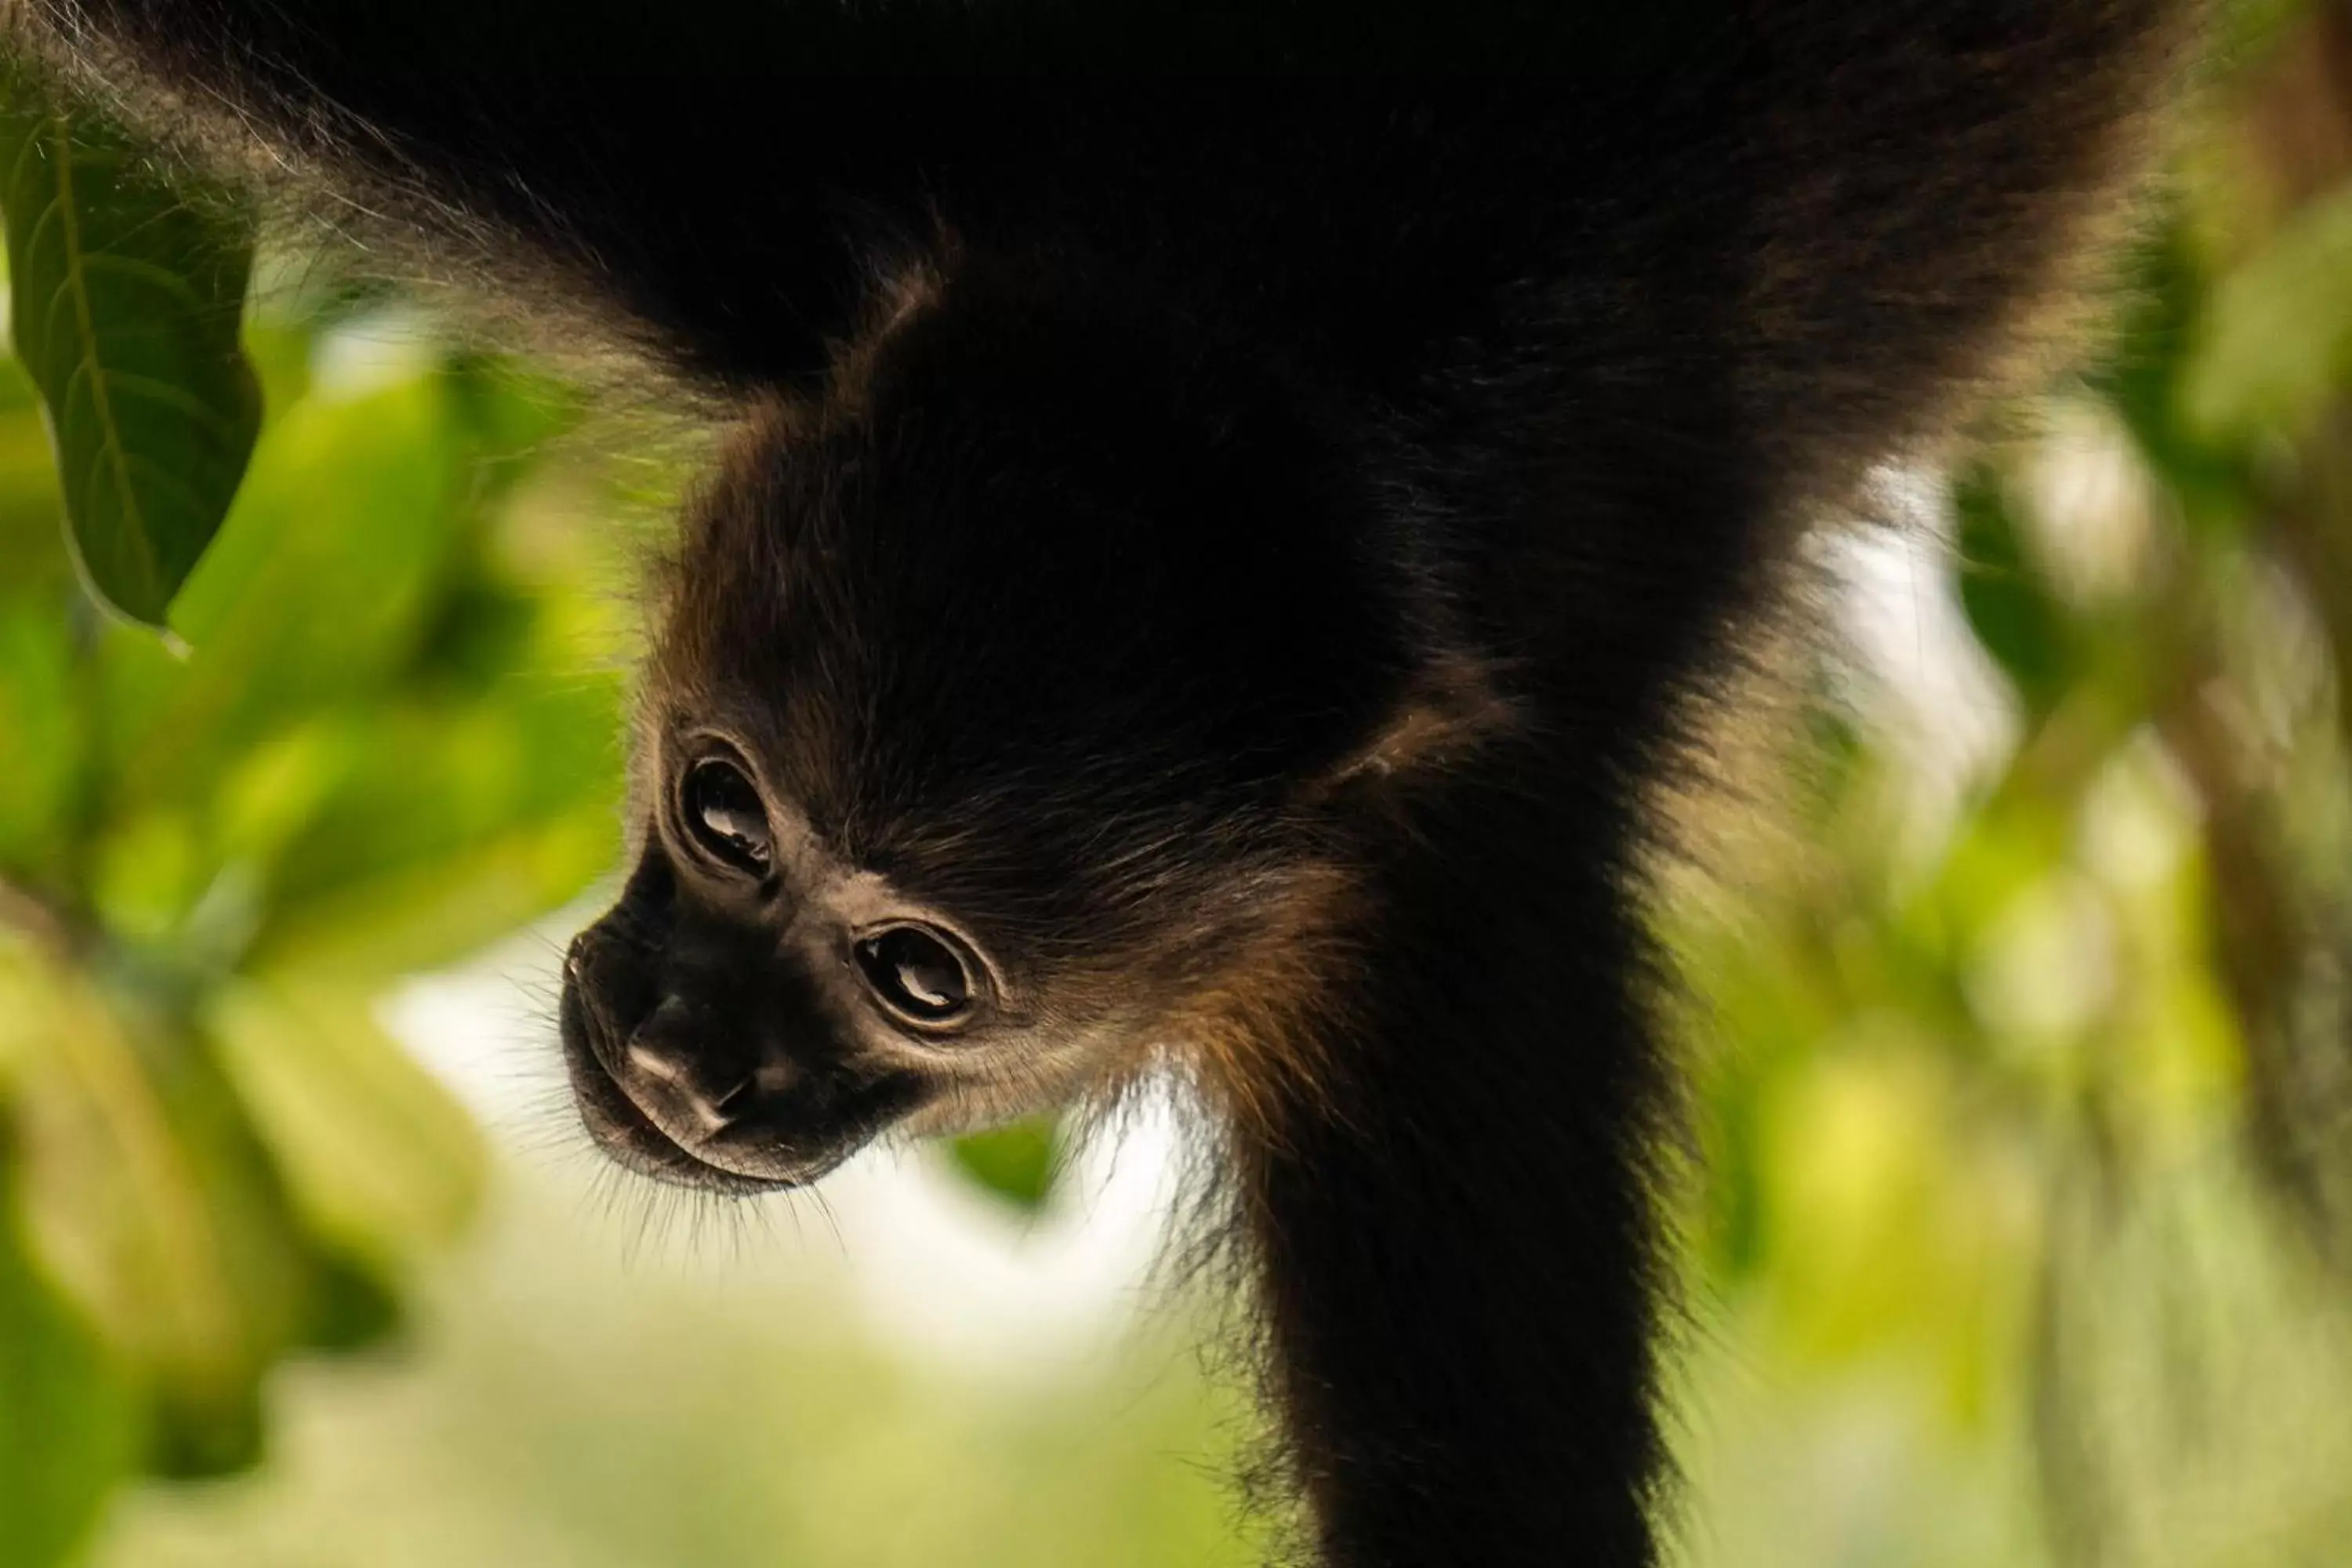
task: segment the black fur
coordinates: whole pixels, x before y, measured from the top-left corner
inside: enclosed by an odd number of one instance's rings
[[[923,1125],[1114,1081],[1160,1049],[1188,1063],[1232,1121],[1233,1187],[1256,1273],[1290,1459],[1328,1564],[1649,1563],[1656,1479],[1652,1184],[1664,1068],[1642,1012],[1648,964],[1632,894],[1647,788],[1674,745],[1676,697],[1706,671],[1809,510],[1844,497],[1870,463],[1927,441],[2006,374],[2128,178],[2189,6],[2175,0],[1711,0],[1403,6],[1210,0],[721,5],[493,0],[59,0],[40,47],[154,73],[389,192],[424,190],[467,223],[509,234],[634,319],[679,368],[757,407],[691,519],[652,691],[645,861],[622,904],[577,947],[565,1028],[592,1125],[656,1174],[742,1184],[808,1178],[894,1120]],[[855,871],[963,923],[1003,967],[1003,1015],[961,1058],[878,1043],[803,925],[832,921]],[[675,819],[677,769],[716,734],[814,847],[757,889],[703,868]],[[724,1169],[699,1161],[642,1108],[721,1101],[763,1061],[790,1068],[731,1110]],[[670,1053],[649,1086],[631,1046]]]

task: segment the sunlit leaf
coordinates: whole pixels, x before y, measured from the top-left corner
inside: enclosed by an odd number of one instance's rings
[[[69,527],[91,589],[129,617],[162,626],[171,604],[228,511],[259,426],[259,386],[238,349],[237,322],[251,258],[244,233],[165,184],[121,136],[97,122],[60,113],[26,74],[14,73],[0,84],[0,152],[15,346],[47,405]]]
[[[138,1448],[136,1408],[124,1373],[54,1291],[24,1251],[16,1223],[15,1184],[5,1142],[0,1142],[0,1568],[45,1568],[68,1562],[99,1517],[108,1495],[134,1468]]]
[[[286,976],[234,984],[211,999],[205,1020],[226,1071],[274,1156],[296,1204],[314,1231],[389,1269],[407,1261],[426,1246],[449,1239],[470,1212],[483,1177],[482,1152],[466,1113],[372,1020],[365,994],[327,982]]]
[[[160,943],[175,934],[205,889],[211,870],[196,824],[186,812],[160,810],[142,814],[119,826],[97,844],[89,876],[91,905],[112,933],[143,944]]]
[[[2191,427],[2208,437],[2242,437],[2269,428],[2297,432],[2352,378],[2352,186],[2305,207],[2246,265],[2221,280],[2214,289],[2192,355],[2183,369],[2181,393],[2184,417]]]
[[[389,711],[353,731],[341,781],[280,858],[273,877],[268,913],[256,939],[254,962],[281,968],[309,965],[381,975],[447,963],[574,898],[614,863],[619,848],[617,801],[619,688],[610,677],[510,679],[500,699],[450,712],[432,706]]]
[[[62,973],[34,979],[5,1026],[16,1037],[16,1118],[22,1133],[22,1206],[36,1254],[114,1353],[131,1364],[152,1402],[150,1465],[169,1473],[212,1473],[249,1463],[258,1451],[258,1381],[275,1357],[306,1336],[313,1309],[314,1268],[267,1161],[218,1070],[193,1037],[161,1016],[121,1011],[95,988]]]

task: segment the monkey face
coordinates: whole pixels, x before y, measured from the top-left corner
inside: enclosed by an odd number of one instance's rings
[[[974,303],[952,286],[905,313],[826,398],[756,416],[689,515],[647,687],[635,779],[640,860],[618,904],[572,947],[561,1019],[572,1078],[590,1129],[621,1160],[662,1177],[726,1186],[809,1181],[887,1127],[947,1131],[1051,1104],[1208,1031],[1220,1006],[1252,1005],[1323,919],[1335,819],[1307,787],[1363,748],[1394,710],[1409,665],[1401,616],[1361,542],[1332,457],[1277,397],[1171,367],[1188,352],[1109,311],[1087,316],[998,293]]]
[[[960,1126],[1051,1100],[1087,1068],[1087,1030],[1047,1019],[1035,967],[999,957],[954,915],[840,858],[739,747],[706,731],[664,747],[641,862],[614,909],[574,942],[567,959],[562,1024],[571,1076],[590,1131],[620,1161],[656,1177],[730,1189],[810,1181],[891,1124]]]
[[[958,812],[817,819],[783,784],[791,771],[751,732],[699,725],[664,731],[649,742],[639,863],[614,907],[573,942],[566,959],[561,1023],[567,1064],[585,1124],[609,1153],[644,1174],[736,1192],[813,1181],[886,1129],[937,1133],[982,1126],[1117,1083],[1165,1047],[1218,1030],[1218,1010],[1296,968],[1328,926],[1332,882],[1309,833],[1276,813],[1228,809],[1223,820],[1165,808],[1121,816],[1038,791],[974,793]]]

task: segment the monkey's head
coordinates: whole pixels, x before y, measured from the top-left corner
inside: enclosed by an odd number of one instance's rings
[[[646,689],[633,811],[639,859],[617,904],[571,948],[561,1018],[571,1073],[588,1126],[616,1158],[657,1176],[724,1187],[807,1182],[887,1128],[950,1131],[1020,1113],[1119,1078],[1164,1047],[1230,1051],[1266,1038],[1271,1011],[1306,1005],[1339,936],[1348,882],[1335,847],[1350,830],[1349,778],[1377,770],[1417,677],[1403,574],[1379,558],[1361,468],[1277,387],[1222,374],[1208,350],[1109,304],[1076,305],[961,277],[923,290],[840,365],[825,395],[755,416],[689,516]]]

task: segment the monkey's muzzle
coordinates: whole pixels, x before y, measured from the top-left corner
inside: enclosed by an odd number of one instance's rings
[[[559,1020],[568,1075],[584,1126],[605,1153],[630,1169],[667,1183],[742,1194],[810,1183],[832,1170],[907,1110],[916,1097],[912,1084],[846,1070],[842,1063],[797,1060],[776,1047],[756,1016],[756,987],[740,987],[724,1010],[663,989],[628,940],[607,931],[602,922],[576,938],[566,960]]]

